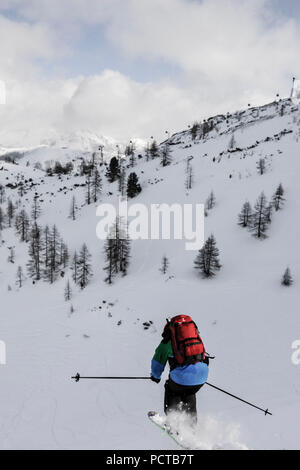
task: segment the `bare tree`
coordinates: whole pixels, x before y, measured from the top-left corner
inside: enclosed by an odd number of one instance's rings
[[[241,211],[238,217],[238,225],[242,226],[243,227],[248,227],[251,225],[252,217],[252,208],[249,202],[247,200],[243,206]]]
[[[71,203],[70,214],[70,218],[74,221],[76,220],[76,216],[78,208],[76,201],[76,199],[74,195],[72,197]]]
[[[252,219],[251,230],[254,236],[258,238],[262,239],[266,238],[266,234],[269,223],[268,219],[267,206],[267,202],[265,194],[261,193],[255,205]]]
[[[18,266],[17,272],[16,283],[20,289],[23,285],[24,280],[25,282],[25,277],[23,273],[23,270],[21,266]]]
[[[257,163],[257,169],[260,175],[261,175],[265,174],[266,170],[266,163],[265,158],[260,158],[258,162]]]

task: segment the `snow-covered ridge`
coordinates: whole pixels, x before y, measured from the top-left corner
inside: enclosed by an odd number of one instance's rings
[[[295,105],[290,99],[283,99],[264,105],[256,107],[250,107],[247,109],[221,115],[212,116],[199,125],[200,127],[198,133],[198,138],[202,139],[204,133],[206,138],[213,138],[217,135],[229,134],[237,131],[237,130],[252,126],[266,120],[273,119],[284,113],[291,114],[299,111],[299,106]],[[173,134],[170,138],[165,141],[176,146],[184,142],[191,133],[191,129],[187,129]],[[208,130],[203,132],[203,130],[206,124],[208,124]],[[196,143],[199,139],[195,139]]]

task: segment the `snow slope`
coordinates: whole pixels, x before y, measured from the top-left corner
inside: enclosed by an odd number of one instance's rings
[[[24,175],[29,187],[20,204],[30,211],[34,192],[38,192],[42,206],[41,225],[55,223],[72,251],[85,242],[93,256],[94,278],[83,292],[72,284],[73,296],[71,302],[64,301],[63,292],[68,274],[51,286],[43,282],[33,285],[29,278],[20,290],[15,283],[17,266],[26,267],[28,246],[18,241],[13,229],[3,230],[0,248],[0,337],[7,345],[7,366],[0,366],[0,449],[176,449],[176,444],[148,422],[147,410],[163,410],[163,382],[159,385],[146,381],[82,381],[76,384],[69,378],[78,371],[83,375],[148,375],[153,352],[159,341],[166,317],[181,313],[190,314],[197,322],[208,352],[217,355],[210,368],[210,382],[272,411],[272,418],[207,387],[198,393],[199,427],[196,444],[209,449],[219,445],[227,448],[272,449],[300,448],[299,414],[300,410],[299,368],[291,363],[292,343],[300,337],[299,297],[300,261],[298,206],[300,191],[298,176],[300,171],[299,148],[300,110],[288,101],[213,119],[219,129],[194,142],[187,130],[172,136],[172,165],[162,169],[159,160],[147,162],[141,158],[135,168],[143,188],[142,192],[133,202],[148,204],[161,203],[204,203],[212,189],[218,202],[205,221],[205,236],[215,233],[223,268],[213,280],[202,280],[192,266],[197,253],[185,250],[183,241],[133,241],[128,277],[118,278],[111,287],[104,283],[103,242],[96,238],[96,205],[84,205],[84,177],[73,176],[49,177],[33,166],[39,156],[43,159],[43,150],[34,150],[31,165],[26,167],[27,157],[16,165],[0,162],[0,184],[15,183]],[[237,215],[247,198],[253,205],[262,190],[270,199],[280,182],[284,185],[286,201],[284,209],[275,214],[266,240],[258,241],[237,225]],[[104,176],[101,202],[118,202],[117,183],[109,184]],[[186,158],[191,156],[194,176],[193,188],[187,192],[185,188]],[[296,281],[292,288],[283,288],[279,280],[288,264]],[[73,193],[82,208],[76,222],[67,217]],[[171,268],[165,277],[158,271],[163,254],[169,258]],[[256,163],[261,156],[267,159],[267,173],[261,177],[256,170]],[[15,246],[16,259],[14,264],[7,262],[8,246]],[[239,151],[227,151],[233,131]],[[16,189],[7,187],[6,194],[15,201],[19,199]],[[63,159],[68,150],[61,149],[58,158]],[[151,320],[153,324],[146,330],[142,323]],[[74,313],[70,315],[70,303],[74,306]]]

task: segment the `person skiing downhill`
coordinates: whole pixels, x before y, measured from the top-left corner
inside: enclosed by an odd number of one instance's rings
[[[193,423],[196,424],[197,420],[196,394],[206,382],[208,378],[209,368],[209,359],[206,355],[204,346],[197,327],[192,318],[186,315],[178,315],[167,321],[162,334],[163,339],[157,348],[151,362],[151,380],[156,383],[159,383],[167,362],[169,362],[170,370],[169,377],[165,384],[164,407],[164,411],[166,415],[172,411],[181,411],[185,412],[190,416]]]

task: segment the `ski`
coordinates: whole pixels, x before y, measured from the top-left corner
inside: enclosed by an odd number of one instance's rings
[[[186,446],[181,442],[179,434],[174,430],[172,430],[171,426],[166,423],[166,419],[163,417],[158,413],[154,411],[149,411],[148,413],[148,417],[150,420],[152,422],[163,431],[179,446],[183,449],[186,450],[191,450],[190,448]]]

